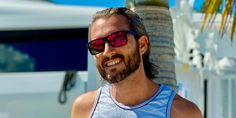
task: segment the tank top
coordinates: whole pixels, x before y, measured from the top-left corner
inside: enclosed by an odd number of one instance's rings
[[[160,86],[156,93],[151,97],[140,104],[133,106],[126,106],[116,101],[111,95],[111,85],[108,84],[98,89],[100,90],[99,91],[94,103],[92,110],[90,114],[90,118],[170,118],[170,112],[174,97],[176,94],[176,92],[167,86],[162,84],[160,84]]]

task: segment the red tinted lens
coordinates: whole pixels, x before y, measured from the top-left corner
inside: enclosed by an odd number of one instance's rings
[[[91,41],[88,46],[89,49],[92,55],[93,54],[94,55],[99,53],[103,51],[105,46],[105,41],[102,39],[98,39]]]
[[[116,32],[112,34],[107,37],[107,40],[110,45],[114,47],[119,47],[125,45],[127,42],[127,35],[125,31],[118,31],[120,32]]]

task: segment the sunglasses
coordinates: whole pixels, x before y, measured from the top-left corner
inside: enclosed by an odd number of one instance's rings
[[[137,34],[131,31],[118,31],[113,33],[112,33],[109,35],[105,37],[96,39],[89,42],[88,44],[88,48],[91,54],[91,55],[95,55],[100,53],[104,51],[105,47],[105,43],[107,42],[110,46],[114,47],[118,47],[123,46],[127,44],[127,34],[133,34],[135,37],[136,35]]]

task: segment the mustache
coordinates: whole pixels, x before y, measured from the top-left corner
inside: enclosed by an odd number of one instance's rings
[[[117,55],[114,55],[110,57],[105,57],[102,62],[103,68],[105,66],[105,62],[106,62],[113,59],[117,58],[121,58],[122,61],[124,58],[124,56],[120,54],[115,54]]]

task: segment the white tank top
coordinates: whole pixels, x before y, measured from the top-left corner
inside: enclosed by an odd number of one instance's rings
[[[176,94],[176,92],[170,88],[162,84],[160,86],[159,90],[153,96],[142,103],[134,106],[126,106],[122,104],[117,102],[111,95],[111,85],[108,84],[100,88],[94,104],[93,107],[92,111],[90,114],[90,118],[170,118],[170,112],[174,97]]]

